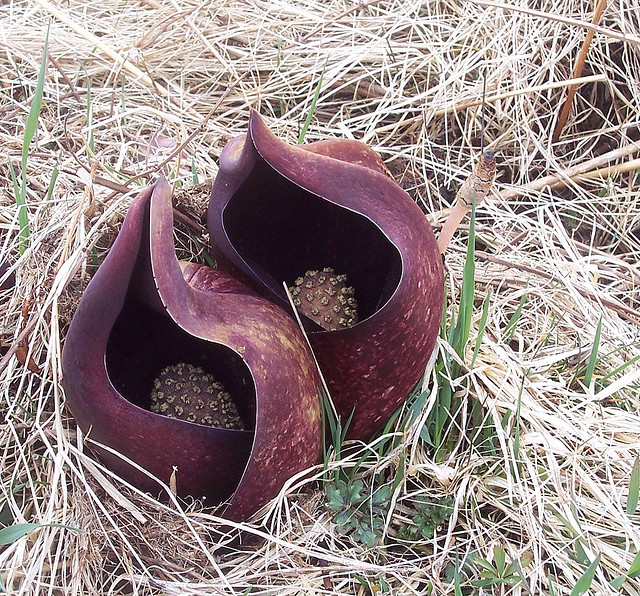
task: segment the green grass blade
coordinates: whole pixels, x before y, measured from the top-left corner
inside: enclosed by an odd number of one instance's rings
[[[448,420],[452,402],[452,389],[450,384],[447,379],[442,379],[442,385],[439,392],[438,399],[438,403],[435,409],[435,422],[432,440],[437,449],[441,448],[444,437],[444,429]]]
[[[12,163],[9,160],[8,165],[12,180],[13,187],[16,200],[17,203],[20,204],[21,198],[20,186]],[[20,212],[18,215],[20,216]]]
[[[32,523],[23,523],[19,524],[16,524],[0,529],[0,546],[5,546],[12,543],[38,528],[40,528],[42,524]]]
[[[490,301],[490,294],[488,294],[483,302],[482,310],[480,319],[478,325],[478,332],[470,365],[470,368],[473,368],[481,346],[488,318],[488,313]]]
[[[587,568],[576,584],[571,592],[571,596],[581,596],[588,591],[595,575],[595,572],[600,562],[601,556],[599,553],[594,560]]]
[[[20,254],[24,253],[28,244],[28,241],[30,234],[28,215],[26,208],[26,193],[22,190],[14,169],[13,164],[9,162],[9,166],[14,192],[15,199],[18,210],[19,238],[19,250]]]
[[[629,488],[626,508],[626,512],[628,515],[632,515],[636,512],[638,505],[640,489],[640,457],[636,457],[629,482]]]
[[[523,294],[520,299],[518,306],[513,314],[510,318],[503,332],[503,341],[508,342],[512,339],[516,329],[517,323],[520,318],[522,314],[523,308],[526,301],[527,295]]]
[[[630,579],[634,579],[640,577],[640,552],[638,552],[635,557],[629,569],[626,573],[615,578],[614,580],[610,581],[610,585],[615,588],[618,589],[627,581]]]
[[[604,385],[607,381],[627,368],[640,360],[640,354],[627,361],[623,364],[603,375],[598,384],[600,387],[604,387]]]
[[[42,107],[42,101],[47,62],[48,41],[49,29],[47,29],[44,45],[40,69],[38,76],[35,94],[33,98],[31,108],[27,119],[23,141],[22,156],[22,171],[23,181],[26,177],[26,166],[29,148],[35,134]]]
[[[454,595],[457,596],[463,596],[463,593],[461,587],[460,574],[457,565],[454,568]]]
[[[18,524],[14,524],[0,529],[0,546],[5,546],[25,536],[36,529],[46,527],[61,528],[79,532],[84,532],[84,530],[60,524],[55,524],[22,523]]]
[[[59,161],[54,167],[51,176],[45,197],[45,202],[50,202],[55,186],[59,172]]]
[[[403,422],[402,428],[408,428],[417,420],[425,406],[427,400],[431,393],[431,389],[427,387],[427,389],[418,393],[414,401],[409,407]]]
[[[443,318],[441,326],[442,334],[462,360],[463,359],[470,332],[475,296],[475,199],[471,211],[467,249],[457,316],[452,314],[448,335],[446,331],[446,308],[443,312]],[[440,384],[437,403],[432,415],[428,422],[433,444],[436,449],[436,460],[445,455],[443,449],[447,428],[452,428],[455,424],[454,418],[458,409],[458,400],[454,398],[454,389],[450,380],[455,380],[461,373],[461,366],[448,355],[443,354],[442,359],[437,362],[436,369]],[[476,354],[478,349],[481,337],[476,344]],[[478,334],[481,336],[484,330]],[[486,314],[484,320],[486,325]]]
[[[30,230],[26,202],[26,182],[27,162],[30,146],[36,131],[41,111],[44,83],[46,72],[47,63],[49,27],[48,26],[45,39],[41,63],[36,85],[36,89],[32,102],[25,126],[22,149],[21,162],[21,176],[19,188],[15,195],[18,212],[18,217],[20,229],[19,234],[20,241],[19,248],[21,255],[26,249],[30,235]],[[16,185],[14,182],[14,190]]]
[[[585,565],[589,564],[589,559],[580,539],[577,539],[574,544],[575,550],[575,554],[574,559],[578,562]]]
[[[454,348],[460,357],[463,357],[465,348],[469,335],[475,295],[475,199],[474,201],[470,217],[467,251],[463,274],[462,289],[461,289],[458,319],[456,326],[456,332],[454,336]]]
[[[571,592],[571,596],[581,596],[588,591],[595,575],[596,570],[600,562],[601,556],[599,553],[594,560],[579,579]]]
[[[191,165],[192,181],[194,185],[198,185],[199,183],[199,177],[197,171],[196,163],[195,160],[192,160]]]
[[[590,356],[585,373],[584,380],[584,385],[588,388],[591,384],[592,378],[598,358],[598,354],[602,327],[602,317],[600,317],[594,337],[593,345]]]
[[[549,589],[549,596],[555,596],[555,591],[552,584],[550,576],[548,574],[547,578]]]
[[[635,557],[626,575],[631,578],[635,578],[640,577],[640,552],[638,552]]]
[[[305,121],[298,138],[297,143],[300,144],[303,142],[307,132],[312,119],[315,113],[316,108],[320,93],[325,70],[324,68],[323,68],[315,90],[311,105]]]
[[[328,397],[323,390],[320,395],[322,406],[321,412],[322,430],[322,445],[325,469],[327,468],[329,461],[329,450],[335,441],[337,433],[336,431],[337,421],[328,399]],[[327,438],[329,435],[332,439],[331,443],[327,443]],[[327,426],[329,431],[327,434]]]
[[[529,596],[533,596],[533,593],[528,584],[525,577],[524,572],[521,565],[519,560],[515,560],[513,563],[513,566],[520,579],[522,585]]]
[[[463,358],[465,349],[469,335],[475,295],[475,216],[476,210],[474,197],[470,218],[466,258],[463,273],[462,285],[457,319],[453,328],[450,343],[458,355]],[[457,367],[453,367],[452,372],[456,373]]]

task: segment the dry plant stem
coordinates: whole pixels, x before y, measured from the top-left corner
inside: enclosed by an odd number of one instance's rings
[[[631,44],[640,46],[640,37],[622,33],[573,18],[560,16],[555,14],[505,3],[488,0],[470,0],[474,3],[483,6],[498,8],[507,11],[517,12],[537,17],[551,21],[554,21],[577,27],[580,27],[592,32],[601,34],[607,37],[623,41]]]
[[[640,159],[636,159],[627,162],[592,171],[587,172],[581,175],[576,176],[571,180],[576,181],[588,179],[606,179],[611,177],[614,175],[628,172],[640,169]]]
[[[504,266],[509,269],[517,269],[524,272],[530,273],[555,283],[562,284],[563,280],[557,276],[540,269],[509,261],[483,251],[476,251],[476,257]],[[598,295],[591,289],[585,286],[580,286],[579,289],[584,295],[595,301],[598,301],[608,308],[616,311],[623,317],[636,325],[640,325],[640,321],[637,310],[629,307],[617,301]],[[525,287],[528,282],[517,281],[505,278],[501,276],[500,279],[493,279],[487,281],[498,286],[504,282],[513,287]]]
[[[552,137],[552,142],[556,143],[559,139],[570,111],[577,88],[577,85],[571,85],[568,89],[568,93],[559,115]],[[581,75],[589,48],[594,36],[594,29],[589,29],[584,40],[577,58],[573,73],[573,78],[577,78]],[[592,25],[597,25],[606,7],[607,0],[598,0],[592,20]]]
[[[628,164],[634,164],[639,160],[633,160],[629,162],[600,169],[602,165],[640,151],[640,145],[631,143],[567,169],[559,173],[546,176],[518,188],[501,191],[500,196],[505,199],[510,199],[528,192],[541,190],[547,186],[554,187],[565,186],[572,182],[578,181],[582,178],[591,178],[606,177],[603,172],[608,172],[607,177],[616,172],[629,171],[638,167],[637,165],[625,169]]]
[[[433,118],[460,112],[483,104],[490,104],[505,99],[526,95],[540,93],[547,90],[561,88],[573,85],[579,86],[584,84],[607,81],[607,75],[599,74],[569,80],[552,82],[521,89],[494,94],[481,99],[460,102],[450,106],[436,109],[432,114]],[[376,128],[375,132],[379,134],[397,128],[397,124],[390,124]],[[403,120],[404,125],[420,121],[424,119],[424,114]]]
[[[16,352],[24,341],[26,341],[29,336],[38,323],[39,319],[38,317],[33,317],[32,319],[23,329],[0,360],[0,372],[2,372],[8,364],[11,358]]]
[[[71,93],[79,104],[82,104],[82,99],[76,90],[75,86],[71,80],[67,75],[64,70],[54,56],[48,51],[48,58],[54,66],[58,71],[69,88]]]
[[[61,22],[65,24],[93,44],[117,63],[122,65],[124,69],[137,78],[141,80],[147,85],[157,90],[157,87],[153,80],[130,62],[121,56],[97,37],[76,23],[64,13],[60,11],[47,0],[35,0],[33,1]],[[167,91],[163,89],[164,95],[167,95]]]
[[[346,10],[332,18],[327,23],[321,23],[299,40],[301,44],[313,36],[325,26],[331,23],[338,23],[355,11],[359,11],[365,8],[379,3],[382,0],[368,0],[359,2],[354,6]]]
[[[99,38],[82,27],[46,0],[34,0],[35,3],[48,12],[58,20],[89,41],[113,60],[124,69],[160,95],[172,102],[178,101],[175,94],[170,93],[168,89],[159,84],[128,60],[124,58]]]
[[[600,74],[574,78],[569,80],[543,84],[519,90],[493,94],[482,99],[474,100],[457,104],[453,106],[436,110],[433,115],[437,117],[457,112],[484,104],[491,103],[525,94],[540,93],[547,90],[561,88],[568,86],[573,86],[577,87],[584,84],[600,82],[608,80],[606,75]]]
[[[127,187],[137,180],[146,179],[162,170],[173,160],[180,155],[186,146],[195,139],[197,135],[203,131],[209,121],[216,112],[224,100],[233,89],[234,85],[229,85],[220,96],[213,107],[212,107],[204,118],[193,132],[189,134],[185,141],[177,145],[175,149],[170,153],[168,157],[155,167],[151,169],[147,170],[128,179],[125,185]],[[236,82],[236,83],[244,77],[243,73]],[[117,193],[112,193],[111,197]],[[121,191],[117,187],[117,191]]]
[[[437,238],[438,246],[441,253],[444,254],[461,222],[463,221],[469,211],[469,210],[462,202],[458,201],[452,208]]]
[[[452,209],[437,239],[439,251],[444,254],[455,231],[468,212],[472,209],[474,202],[476,206],[484,201],[492,186],[496,171],[496,159],[492,152],[486,151],[480,157],[473,170],[460,187],[456,196],[456,204]]]
[[[80,200],[70,228],[58,263],[54,271],[54,277],[58,273],[65,261],[67,256],[67,252],[76,230],[77,225],[84,207],[85,200],[89,197],[91,202],[92,189],[90,185],[86,185],[84,191],[82,199]],[[97,162],[93,159],[90,172],[92,182],[95,177],[97,166]]]

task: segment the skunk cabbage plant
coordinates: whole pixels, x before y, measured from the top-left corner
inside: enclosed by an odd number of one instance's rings
[[[114,245],[85,291],[70,326],[63,350],[63,381],[67,402],[79,425],[95,445],[104,464],[142,490],[161,492],[155,477],[175,488],[180,496],[206,497],[208,504],[226,503],[221,515],[232,520],[244,520],[274,496],[290,476],[318,462],[321,448],[321,427],[318,373],[310,350],[294,320],[279,307],[261,297],[228,274],[198,264],[178,262],[175,254],[170,186],[161,178],[154,186],[143,191],[132,204]]]
[[[368,146],[352,140],[332,140],[294,146],[275,138],[258,112],[251,113],[248,133],[230,140],[220,156],[219,172],[214,182],[208,214],[208,226],[220,267],[242,278],[277,305],[287,308],[291,302],[299,313],[337,409],[344,422],[353,412],[348,437],[366,439],[384,423],[418,383],[436,343],[443,307],[443,275],[442,258],[433,233],[420,208],[390,177],[381,161]]]
[[[10,289],[15,286],[15,274],[12,272],[7,275],[8,270],[9,272],[10,265],[8,261],[3,261],[5,262],[0,262],[0,290]]]

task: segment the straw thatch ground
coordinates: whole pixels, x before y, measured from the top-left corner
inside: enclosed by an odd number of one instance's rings
[[[1,1],[0,10],[0,260],[9,259],[18,283],[0,295],[0,528],[26,523],[50,524],[0,545],[0,577],[10,594],[570,594],[579,592],[594,560],[591,594],[640,594],[637,580],[619,577],[637,568],[640,528],[632,470],[640,452],[639,325],[640,190],[637,160],[640,117],[640,16],[633,0],[609,2],[597,27],[590,27],[593,3],[574,0],[496,2],[492,0],[273,0]],[[255,518],[256,546],[216,555],[218,520],[200,506],[158,502],[123,485],[93,459],[65,408],[60,382],[60,348],[80,293],[113,241],[132,196],[153,177],[172,150],[151,147],[160,136],[185,145],[171,171],[185,180],[215,176],[217,156],[227,140],[245,130],[249,107],[259,108],[280,135],[295,142],[322,73],[322,86],[307,138],[350,137],[370,143],[437,228],[480,152],[482,75],[486,76],[485,144],[499,155],[499,177],[490,198],[478,211],[475,309],[466,364],[455,383],[457,411],[449,449],[438,457],[419,436],[424,422],[437,403],[436,386],[409,428],[398,423],[395,448],[355,452],[332,465],[350,470],[363,452],[369,454],[356,474],[398,479],[390,510],[373,549],[338,531],[320,484],[308,479],[293,482],[268,511]],[[19,177],[25,123],[36,88],[47,26],[50,30],[42,109],[27,161],[28,248],[20,255],[19,227],[10,164]],[[396,537],[420,499],[442,500],[452,498],[453,514],[430,537],[401,542]],[[572,110],[557,144],[550,141],[583,40],[588,30],[594,31]],[[456,313],[467,233],[462,229],[446,257],[448,314]],[[480,405],[489,444],[478,445],[469,413]],[[489,296],[486,324],[475,360],[470,367],[485,296]],[[504,551],[507,565],[494,585],[481,586]],[[186,254],[197,249],[185,241]]]

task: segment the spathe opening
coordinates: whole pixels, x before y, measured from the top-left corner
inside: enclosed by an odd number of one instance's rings
[[[179,327],[167,316],[148,307],[131,295],[131,290],[110,334],[106,352],[106,366],[109,377],[114,387],[125,399],[144,409],[150,409],[154,380],[166,366],[187,363],[201,368],[219,381],[235,403],[246,430],[255,430],[255,387],[248,367],[239,355],[228,347],[194,337]]]
[[[378,227],[368,218],[304,190],[279,174],[259,156],[253,170],[226,205],[223,214],[223,223],[229,239],[243,259],[276,295],[283,295],[282,281],[289,286],[307,271],[331,267],[338,274],[345,274],[354,289],[358,304],[360,322],[371,316],[389,300],[399,283],[402,269],[401,258],[397,249]]]

